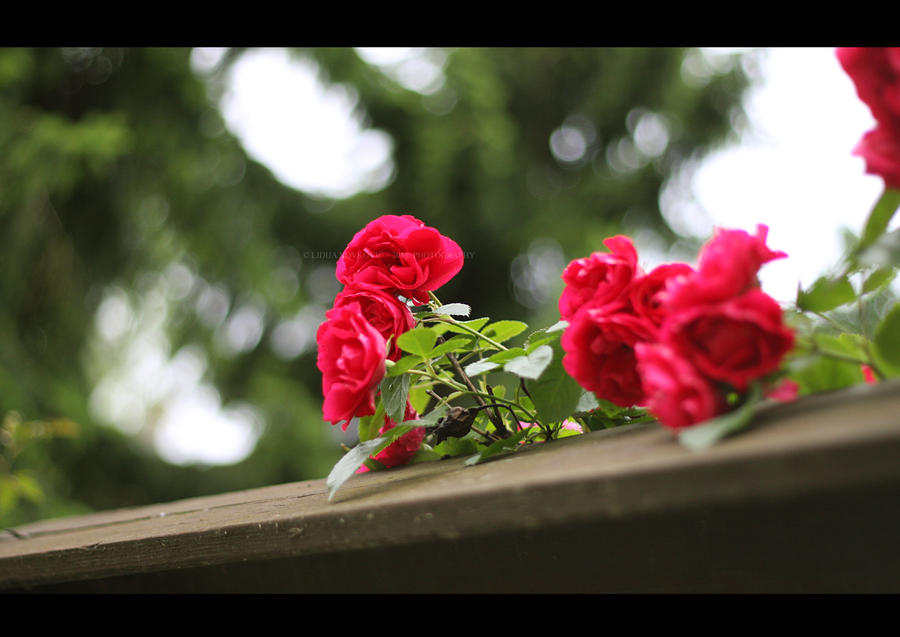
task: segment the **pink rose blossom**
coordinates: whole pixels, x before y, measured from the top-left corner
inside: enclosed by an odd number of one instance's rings
[[[671,348],[661,344],[637,343],[636,348],[637,364],[643,383],[643,390],[647,398],[647,407],[666,427],[676,430],[703,422],[725,411],[727,407],[723,394],[718,387],[707,379],[686,359],[680,356]]]
[[[563,271],[562,278],[566,285],[558,303],[562,320],[569,320],[579,308],[589,303],[596,306],[617,301],[638,272],[637,253],[630,238],[620,235],[604,239],[604,245],[609,248],[610,253],[595,252],[588,257],[574,260]]]
[[[667,284],[676,283],[685,279],[694,273],[694,269],[684,263],[672,263],[658,266],[648,274],[639,276],[634,279],[629,289],[629,299],[635,314],[646,319],[655,326],[661,325],[668,313],[664,305]]]
[[[336,271],[337,279],[345,285],[380,289],[422,302],[428,302],[428,292],[436,290],[458,273],[462,267],[464,258],[462,251],[456,243],[411,215],[384,215],[372,221],[355,235],[338,261]]]
[[[397,336],[415,327],[415,320],[409,308],[396,297],[382,290],[374,289],[347,287],[335,297],[334,307],[341,307],[355,302],[359,304],[361,312],[366,319],[383,337],[386,341],[392,337],[389,359],[396,361],[402,356],[402,352],[396,344]]]
[[[883,179],[885,186],[900,189],[900,122],[896,129],[887,124],[879,123],[876,128],[866,133],[855,148],[853,154],[862,157],[866,164],[866,173],[876,175]]]
[[[742,230],[718,229],[713,238],[702,247],[698,259],[697,271],[690,276],[679,277],[668,285],[667,291],[666,310],[673,311],[706,303],[716,302],[731,298],[759,285],[757,275],[761,266],[767,262],[788,256],[783,252],[772,250],[765,245],[769,227],[759,223],[755,236]]]
[[[878,47],[847,47],[837,49],[836,54],[839,62],[854,83],[858,96],[870,109],[875,119],[879,122],[900,121],[900,48]]]
[[[375,396],[377,388],[385,373],[386,347],[385,339],[366,319],[358,302],[351,302],[344,306],[333,308],[326,313],[326,320],[317,330],[317,365],[322,374],[322,386],[324,398],[323,409],[324,419],[335,424],[344,421],[342,429],[346,429],[352,417],[371,415],[375,410]]]
[[[642,404],[644,398],[640,378],[637,372],[634,348],[636,343],[653,339],[655,332],[654,326],[644,319],[626,311],[610,311],[610,305],[599,308],[584,307],[577,312],[561,337],[561,344],[566,353],[562,361],[564,369],[584,388],[595,393],[599,397],[624,407]]]
[[[785,354],[793,347],[794,334],[783,322],[783,313],[776,301],[756,287],[739,296],[714,304],[703,304],[688,308],[669,317],[660,330],[660,341],[670,346],[682,357],[691,361],[701,373],[710,378],[729,383],[739,391],[745,390],[750,382],[776,370]]]

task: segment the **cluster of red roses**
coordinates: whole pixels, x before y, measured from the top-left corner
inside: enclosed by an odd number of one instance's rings
[[[317,332],[317,365],[322,374],[324,420],[347,427],[352,418],[374,414],[376,392],[385,372],[385,360],[398,360],[402,353],[396,343],[398,336],[414,327],[415,321],[405,299],[418,303],[427,303],[430,294],[457,274],[463,265],[463,253],[457,244],[413,216],[384,215],[372,221],[354,236],[337,262],[336,276],[344,286]],[[385,449],[377,459],[390,466],[403,463],[420,445],[425,430],[418,427]],[[382,433],[396,424],[386,416]],[[408,405],[406,420],[418,418]]]
[[[838,60],[853,81],[860,99],[869,107],[876,121],[876,127],[864,135],[853,152],[865,159],[867,172],[881,176],[886,186],[900,189],[900,48],[864,48],[849,47],[837,49]]]
[[[617,236],[603,241],[610,253],[598,253],[569,263],[562,276],[566,286],[559,300],[560,317],[570,323],[560,341],[566,353],[563,367],[582,387],[619,406],[646,406],[665,426],[678,429],[701,422],[726,411],[728,393],[745,391],[751,382],[775,371],[794,342],[793,332],[784,325],[782,312],[777,302],[760,289],[756,273],[765,262],[786,256],[765,246],[767,228],[760,224],[755,235],[739,230],[720,230],[700,251],[697,269],[683,263],[665,264],[645,273],[638,267],[636,251],[629,237]]]

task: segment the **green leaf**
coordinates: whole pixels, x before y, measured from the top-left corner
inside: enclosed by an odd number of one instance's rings
[[[432,310],[433,314],[456,316],[469,316],[471,309],[468,305],[461,303],[448,303]]]
[[[895,278],[897,271],[893,266],[886,266],[877,269],[870,274],[866,279],[863,285],[862,293],[868,293],[883,287],[891,282]]]
[[[417,385],[410,388],[408,399],[413,409],[418,413],[422,413],[426,410],[428,405],[431,400],[431,397],[428,393],[429,385]]]
[[[808,291],[798,290],[796,303],[799,309],[814,312],[824,312],[855,300],[856,294],[846,275],[834,279],[823,276],[816,280]]]
[[[561,320],[556,323],[552,325],[544,330],[547,334],[565,331],[569,324],[566,320]]]
[[[417,420],[405,421],[401,424],[418,424],[422,426],[431,426],[436,425],[438,421],[446,415],[447,411],[447,407],[442,404],[437,406],[428,414]]]
[[[446,327],[447,330],[455,333],[464,334],[470,334],[469,330],[478,332],[484,325],[488,323],[490,319],[487,317],[480,318],[467,321],[458,321],[455,323],[448,322],[442,324],[442,327]],[[468,330],[465,329],[459,325],[465,326]]]
[[[430,328],[423,326],[419,326],[400,335],[397,340],[398,345],[403,351],[426,358],[430,358],[430,354],[436,342],[437,334]]]
[[[389,430],[381,437],[362,442],[345,454],[336,464],[326,479],[326,486],[329,492],[328,500],[331,501],[337,491],[366,461],[369,457],[378,453],[396,439],[421,425],[416,420],[409,424],[404,423]]]
[[[813,337],[816,345],[820,350],[826,353],[842,356],[847,356],[863,360],[867,360],[868,356],[866,348],[866,339],[860,335],[844,332],[837,336],[824,333],[814,333]]]
[[[489,360],[482,360],[468,365],[463,369],[470,378],[495,369],[500,367],[499,364]]]
[[[531,354],[515,357],[504,364],[504,370],[525,379],[537,380],[552,361],[554,356],[554,352],[552,347],[547,345],[543,345],[535,349]]]
[[[478,453],[479,449],[478,443],[470,437],[465,436],[459,438],[449,437],[434,447],[434,451],[441,457],[447,456],[454,457],[464,456]]]
[[[491,457],[501,454],[516,451],[520,446],[520,441],[524,439],[528,433],[527,428],[513,434],[510,437],[496,441],[475,455],[467,459],[464,464],[469,467],[484,461]]]
[[[851,386],[864,382],[864,378],[859,364],[838,360],[822,355],[811,356],[793,359],[787,363],[788,376],[799,384],[798,392],[805,395],[826,392]]]
[[[374,438],[380,429],[384,424],[384,419],[385,411],[383,401],[380,397],[377,400],[375,413],[369,416],[359,418],[358,423],[358,435],[361,441],[365,441]]]
[[[876,242],[884,233],[888,226],[894,214],[900,205],[900,190],[886,188],[884,192],[875,205],[870,213],[865,225],[859,245],[859,249],[861,250]]]
[[[562,364],[564,353],[558,340],[551,346],[553,350],[553,358],[538,380],[526,382],[538,417],[544,424],[563,421],[575,412],[584,392],[583,388],[566,372]]]
[[[552,326],[538,330],[529,334],[524,344],[525,349],[529,353],[541,345],[549,343],[559,338],[564,330],[569,324],[565,321],[559,321]]]
[[[896,230],[889,233],[885,233],[863,251],[859,258],[860,263],[867,266],[888,267],[900,264],[900,230]]]
[[[474,337],[470,336],[456,336],[436,346],[431,352],[429,358],[435,358],[449,352],[470,350],[474,344]]]
[[[398,376],[405,373],[411,369],[417,364],[423,361],[423,357],[416,355],[409,355],[401,358],[392,365],[387,367],[386,372],[386,376]]]
[[[486,359],[467,365],[464,369],[465,373],[470,377],[478,375],[497,368],[509,361],[518,357],[523,357],[527,353],[521,348],[510,348],[510,349],[496,353]]]
[[[700,424],[683,429],[679,434],[678,439],[685,446],[693,450],[697,450],[707,448],[719,440],[740,430],[750,423],[762,399],[762,391],[758,383],[753,383],[744,403],[737,409]]]
[[[527,354],[523,348],[515,347],[507,350],[498,352],[490,356],[487,360],[500,364],[506,363],[516,358],[523,357]]]
[[[520,321],[507,320],[503,320],[492,323],[483,329],[482,333],[486,336],[497,342],[502,343],[507,340],[516,336],[528,328],[527,324]]]
[[[588,391],[584,391],[577,404],[574,412],[588,412],[601,406],[593,392]]]
[[[900,302],[890,310],[877,327],[873,342],[878,358],[893,368],[900,370]]]
[[[395,422],[401,422],[404,418],[407,400],[410,384],[410,377],[406,374],[398,376],[386,376],[382,381],[380,385],[382,402],[384,406],[384,410],[388,417]]]

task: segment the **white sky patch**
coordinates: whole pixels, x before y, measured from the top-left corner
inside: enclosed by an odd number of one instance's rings
[[[354,110],[359,100],[350,88],[339,86],[324,87],[318,78],[314,62],[292,57],[285,49],[260,49],[247,52],[230,69],[229,85],[220,105],[227,125],[241,140],[248,154],[269,167],[281,182],[308,193],[337,198],[347,197],[360,191],[377,191],[387,184],[393,174],[392,139],[382,131],[365,128]]]
[[[852,82],[837,62],[833,48],[771,48],[762,65],[763,83],[751,94],[746,106],[753,130],[740,144],[710,155],[695,176],[694,190],[699,202],[711,218],[714,225],[754,231],[757,222],[769,226],[768,246],[788,253],[788,258],[766,264],[759,274],[764,290],[783,303],[795,300],[798,282],[806,286],[838,263],[842,250],[839,228],[846,227],[859,234],[871,208],[883,191],[882,179],[864,174],[864,162],[850,153],[864,133],[875,123],[867,107],[858,99]]]

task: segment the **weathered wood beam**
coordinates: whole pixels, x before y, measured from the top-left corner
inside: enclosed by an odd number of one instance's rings
[[[900,592],[900,550],[894,536],[900,525],[900,383],[895,381],[806,398],[766,410],[751,429],[704,451],[692,452],[679,445],[670,432],[655,424],[632,425],[540,445],[472,468],[455,459],[354,476],[329,504],[323,479],[143,507],[44,521],[0,532],[0,590],[50,592]]]

